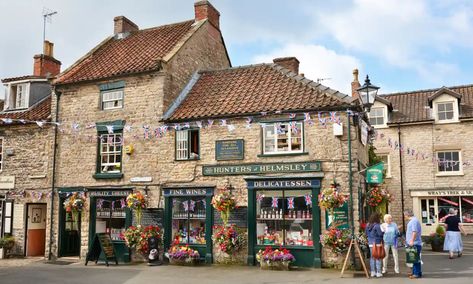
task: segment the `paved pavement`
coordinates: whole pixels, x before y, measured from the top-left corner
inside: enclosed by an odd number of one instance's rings
[[[449,260],[446,253],[434,253],[426,251],[424,255],[424,279],[412,280],[406,278],[407,269],[403,263],[401,269],[401,275],[396,275],[389,273],[382,279],[365,280],[361,273],[348,272],[344,278],[340,278],[340,271],[324,269],[311,269],[285,272],[279,271],[261,271],[257,267],[235,266],[211,266],[191,267],[169,266],[149,267],[143,264],[135,265],[123,265],[107,267],[93,264],[86,267],[81,263],[74,263],[67,265],[61,265],[47,264],[37,259],[33,261],[29,260],[0,260],[0,284],[29,283],[41,284],[46,283],[72,283],[111,283],[115,284],[148,283],[196,283],[196,281],[207,284],[220,283],[230,284],[235,283],[241,284],[248,283],[282,283],[286,284],[305,283],[358,283],[362,281],[368,281],[398,284],[403,283],[440,283],[444,284],[447,279],[448,284],[465,283],[471,283],[473,278],[473,253],[467,253],[461,258]],[[56,264],[67,264],[71,262],[61,261]],[[404,254],[400,253],[401,259]],[[8,266],[7,261],[11,261]]]

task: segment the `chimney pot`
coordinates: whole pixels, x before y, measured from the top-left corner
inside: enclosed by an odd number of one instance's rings
[[[43,50],[43,54],[51,57],[54,57],[53,54],[54,43],[50,42],[47,40],[45,40],[44,43]]]
[[[120,34],[123,33],[127,33],[140,30],[139,29],[139,27],[133,22],[124,16],[118,16],[114,18],[114,35]]]
[[[283,67],[297,74],[299,74],[299,60],[295,57],[285,57],[281,58],[277,58],[273,59],[273,61],[274,63]]]
[[[359,72],[358,69],[354,69],[353,72],[353,82],[351,83],[352,95],[353,98],[358,98],[359,96],[358,92],[357,91],[358,88],[361,87],[361,86],[358,79]]]
[[[195,15],[195,20],[196,22],[201,20],[208,19],[209,23],[213,25],[215,28],[219,29],[219,22],[220,14],[218,11],[209,1],[205,0],[201,0],[199,1],[195,1],[194,5]]]

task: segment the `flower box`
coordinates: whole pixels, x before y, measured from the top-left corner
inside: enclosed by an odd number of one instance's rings
[[[171,265],[188,266],[193,266],[197,264],[198,263],[198,259],[192,258],[186,259],[180,260],[182,259],[174,259],[170,258],[169,261],[169,262]]]
[[[290,262],[286,261],[260,261],[260,268],[263,270],[270,270],[285,271],[289,271],[290,269]]]

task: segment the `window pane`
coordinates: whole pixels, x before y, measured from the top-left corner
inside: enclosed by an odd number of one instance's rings
[[[263,135],[265,146],[264,152],[274,152],[276,151],[275,146],[275,134],[274,136],[275,129],[274,125],[270,124],[269,124],[264,128],[263,129]]]
[[[205,223],[206,215],[205,217],[206,210],[205,197],[191,197],[189,201],[188,207],[189,215],[189,243],[194,244],[206,244],[205,235]]]
[[[444,222],[445,220],[448,216],[448,212],[450,208],[459,209],[459,199],[456,195],[456,197],[448,196],[444,196],[446,197],[438,197],[438,206],[439,222]]]
[[[453,113],[451,110],[450,112],[446,112],[446,119],[453,119]]]
[[[187,206],[188,198],[172,198],[172,235],[173,241],[177,241],[180,243],[188,243],[188,231],[189,227],[188,218],[188,211],[185,206]]]
[[[448,103],[444,104],[445,106],[445,110],[448,111],[453,111],[453,103]]]
[[[469,197],[465,196],[466,197],[461,197],[461,211],[462,217],[461,215],[462,221],[462,222],[467,223],[473,223],[473,197]]]
[[[262,245],[282,245],[284,236],[283,219],[283,191],[257,191],[257,202],[256,206],[257,218],[256,230],[257,240],[257,244]]]
[[[285,222],[284,228],[286,233],[285,240],[286,240],[285,245],[290,246],[313,246],[312,235],[312,206],[306,204],[306,196],[311,198],[311,190],[286,190],[284,193],[285,197],[283,201]]]
[[[445,104],[438,104],[438,111],[443,111],[441,112],[445,111]]]

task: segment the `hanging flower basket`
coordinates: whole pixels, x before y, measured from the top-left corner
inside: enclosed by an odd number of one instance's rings
[[[244,239],[243,235],[239,233],[235,225],[225,226],[220,226],[216,225],[214,228],[214,232],[212,237],[214,244],[220,251],[229,255],[230,256],[234,254],[239,251],[242,247],[244,243]]]
[[[64,201],[63,205],[66,212],[72,214],[72,221],[76,226],[79,219],[79,215],[82,211],[85,205],[85,197],[83,193],[74,192]]]
[[[127,196],[126,201],[127,207],[133,210],[134,211],[138,226],[139,225],[141,225],[142,209],[146,209],[146,201],[144,196],[138,191],[139,192],[131,193]]]
[[[337,208],[342,207],[347,200],[347,195],[343,194],[341,190],[336,183],[332,183],[329,188],[326,188],[322,190],[318,197],[319,205],[320,207],[325,209],[329,211],[329,214],[333,216],[333,212],[335,208]]]
[[[340,229],[335,227],[331,227],[324,231],[321,236],[320,241],[323,247],[329,249],[334,253],[338,255],[342,254],[348,250],[351,241],[350,234],[351,234],[349,229]]]
[[[230,216],[230,212],[235,208],[236,208],[236,200],[235,198],[230,191],[230,187],[226,187],[222,189],[221,189],[219,194],[213,196],[211,203],[215,210],[216,209],[220,214],[225,227],[228,222],[229,216]]]
[[[377,186],[376,186],[367,192],[366,197],[366,203],[376,211],[383,213],[386,207],[386,205],[393,201],[394,199],[393,195],[386,189],[382,189]]]

